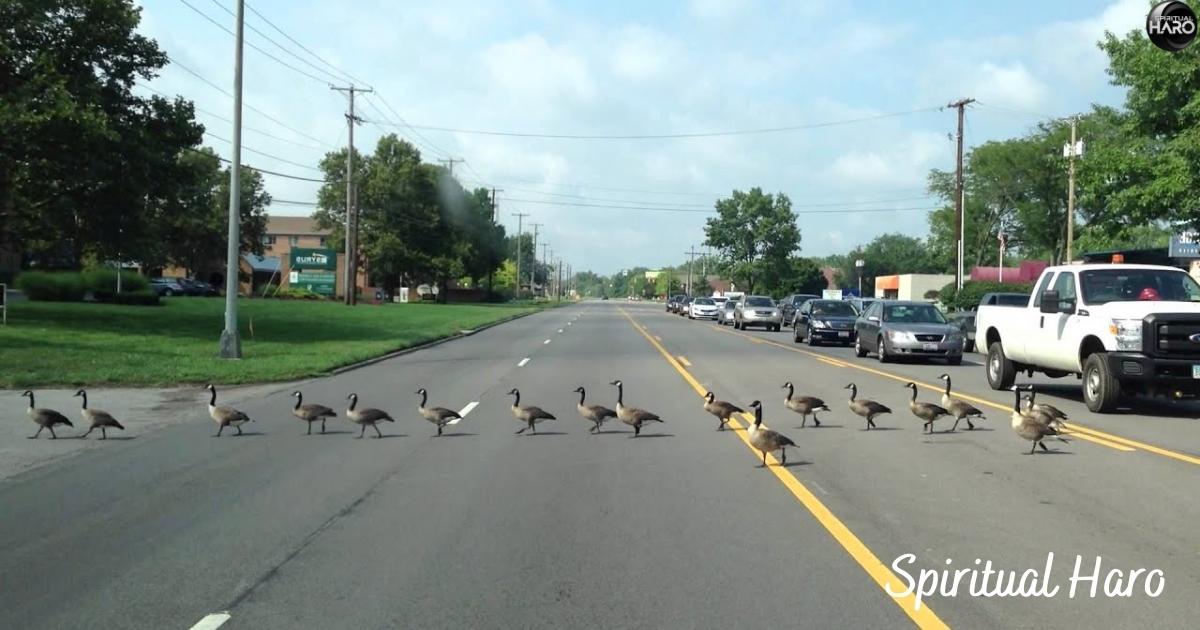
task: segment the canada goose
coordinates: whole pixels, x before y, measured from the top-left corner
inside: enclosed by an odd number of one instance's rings
[[[784,401],[785,407],[794,412],[802,414],[802,423],[801,428],[805,427],[807,421],[808,415],[812,414],[814,421],[814,426],[819,427],[821,424],[816,414],[821,410],[830,411],[826,404],[822,399],[810,396],[802,396],[794,397],[794,387],[790,381],[781,386],[789,391]]]
[[[1042,441],[1047,437],[1054,437],[1063,442],[1067,442],[1060,434],[1059,430],[1052,425],[1053,420],[1049,415],[1034,410],[1022,411],[1020,388],[1014,385],[1014,405],[1011,417],[1011,425],[1015,433],[1021,438],[1033,442],[1029,454],[1035,453],[1038,445],[1045,451],[1050,451]]]
[[[939,418],[945,416],[949,416],[950,412],[941,406],[931,403],[917,401],[917,385],[913,382],[909,382],[903,386],[912,390],[912,394],[909,404],[910,412],[915,416],[924,421],[924,425],[923,430],[926,429],[931,433],[933,432],[933,423]]]
[[[419,406],[419,412],[422,417],[437,426],[437,435],[441,436],[443,432],[443,428],[453,419],[461,419],[461,415],[455,411],[441,407],[425,407],[428,396],[426,388],[420,388],[415,393],[421,396],[421,402]]]
[[[607,418],[616,418],[617,415],[615,411],[601,405],[585,405],[586,389],[581,385],[574,392],[580,394],[580,399],[577,405],[577,410],[583,418],[592,422],[594,426],[588,432],[599,433],[602,425]]]
[[[113,428],[124,430],[124,427],[112,416],[107,412],[101,410],[88,408],[87,392],[83,389],[79,389],[73,396],[82,397],[81,415],[84,421],[89,424],[89,430],[80,437],[85,439],[95,428],[100,428],[102,432],[102,439],[106,439],[106,428]]]
[[[867,431],[875,427],[874,418],[883,414],[889,414],[893,411],[886,406],[873,400],[866,399],[856,400],[857,390],[856,384],[850,383],[843,389],[849,389],[851,393],[848,403],[849,408],[857,415],[864,417],[867,421]]]
[[[750,405],[755,414],[755,420],[748,430],[748,437],[751,445],[762,453],[762,468],[767,466],[766,458],[768,453],[777,450],[781,450],[781,465],[786,465],[786,447],[796,445],[791,439],[762,425],[763,412],[761,402],[755,399]]]
[[[1061,428],[1064,421],[1068,420],[1068,416],[1062,411],[1056,407],[1049,404],[1035,402],[1036,396],[1036,390],[1034,385],[1030,384],[1024,388],[1030,393],[1026,399],[1025,407],[1025,411],[1032,409],[1045,414],[1053,419],[1053,423],[1057,428]]]
[[[378,428],[377,423],[382,421],[395,422],[393,418],[388,414],[381,410],[373,408],[356,409],[358,398],[357,393],[351,393],[347,398],[350,402],[345,415],[353,422],[361,426],[360,436],[355,439],[361,439],[365,433],[366,426],[370,426],[377,432],[377,438],[381,438],[382,434]]]
[[[717,431],[723,431],[731,416],[735,413],[744,413],[744,410],[728,402],[716,400],[713,392],[710,391],[705,394],[703,407],[705,411],[715,416],[719,421]]]
[[[29,398],[29,406],[27,409],[27,414],[39,427],[38,431],[28,439],[37,439],[43,429],[49,429],[53,439],[57,439],[53,426],[61,424],[73,427],[73,424],[62,414],[54,410],[43,408],[36,408],[34,394],[31,390],[27,390],[21,395]]]
[[[651,422],[664,422],[659,416],[646,410],[634,407],[628,407],[623,405],[623,384],[621,380],[616,380],[610,383],[618,388],[618,399],[616,407],[617,416],[620,421],[634,428],[634,437],[640,436],[640,430],[644,424]]]
[[[312,424],[319,420],[321,423],[321,434],[325,433],[325,423],[327,418],[336,418],[337,414],[334,410],[326,406],[312,403],[306,404],[303,403],[303,397],[301,391],[295,391],[290,395],[297,399],[292,410],[293,415],[306,423],[308,427],[306,435],[311,435]]]
[[[981,411],[972,405],[964,401],[958,399],[951,396],[951,380],[949,374],[943,374],[938,377],[946,382],[945,389],[941,399],[942,406],[946,408],[956,420],[950,431],[955,431],[959,421],[965,420],[967,422],[969,431],[975,428],[970,418],[986,419]]]
[[[245,413],[229,407],[215,405],[217,393],[214,385],[210,384],[205,387],[211,394],[210,401],[208,405],[209,414],[212,419],[217,422],[219,429],[215,437],[220,437],[223,431],[226,426],[234,426],[237,431],[237,435],[242,435],[241,425],[246,423],[252,421]]]
[[[536,423],[548,420],[558,420],[555,416],[536,406],[520,406],[520,393],[517,388],[513,388],[507,394],[514,396],[514,401],[510,407],[513,414],[518,420],[527,425],[514,433],[519,435],[528,429],[532,433],[536,433]]]

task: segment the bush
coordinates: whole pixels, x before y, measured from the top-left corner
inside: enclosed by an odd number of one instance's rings
[[[151,306],[157,306],[162,304],[162,302],[157,294],[147,289],[135,291],[125,291],[123,285],[121,294],[114,291],[101,290],[93,291],[93,296],[96,301],[103,303],[108,303],[122,305]]]
[[[100,267],[84,271],[82,275],[83,281],[87,289],[96,292],[116,292],[117,284],[117,270]],[[123,270],[121,274],[121,292],[142,292],[148,289],[149,285],[148,280],[139,274]]]
[[[86,292],[86,286],[80,274],[76,272],[59,272],[27,271],[19,275],[16,280],[16,288],[24,292],[28,299],[36,301],[48,301],[75,302],[82,301]]]
[[[950,310],[961,310],[970,309],[978,306],[983,296],[988,293],[1031,293],[1034,287],[1029,283],[1007,283],[972,281],[965,282],[961,291],[958,290],[953,282],[949,284],[940,291],[940,302]]]
[[[272,291],[269,297],[273,298],[286,299],[315,300],[324,300],[325,296],[310,290],[302,288],[293,288],[289,287],[280,289],[277,291]]]

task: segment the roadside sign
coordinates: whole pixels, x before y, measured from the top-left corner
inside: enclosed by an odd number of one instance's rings
[[[822,299],[833,300],[839,300],[843,298],[843,293],[841,289],[824,289],[822,292]]]
[[[1185,232],[1171,236],[1169,244],[1168,256],[1172,258],[1200,258],[1200,233],[1194,232]]]
[[[409,287],[401,287],[399,290],[399,299],[401,303],[409,303]]]
[[[318,294],[329,297],[334,295],[336,290],[336,253],[332,249],[320,248],[293,248],[289,254],[289,285],[298,288],[303,288]]]

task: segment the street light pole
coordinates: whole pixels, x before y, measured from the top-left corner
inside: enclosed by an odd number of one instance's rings
[[[230,195],[227,244],[226,295],[225,323],[219,345],[219,357],[224,358],[240,359],[242,355],[238,328],[237,307],[240,246],[240,187],[242,111],[244,0],[237,0],[235,46],[234,97],[232,151],[230,163]]]
[[[862,277],[863,269],[865,265],[865,261],[862,259],[857,259],[855,262],[855,267],[857,272],[858,280],[858,292],[860,298],[864,297],[862,294]]]

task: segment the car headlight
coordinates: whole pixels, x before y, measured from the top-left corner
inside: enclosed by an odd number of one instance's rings
[[[1109,328],[1110,333],[1115,337],[1117,349],[1125,351],[1142,351],[1142,338],[1143,320],[1139,319],[1112,319]]]
[[[812,328],[822,329],[827,328],[826,323],[820,320],[812,320]]]
[[[915,343],[916,341],[915,337],[911,332],[899,330],[893,330],[888,332],[890,339],[894,342],[902,342]]]

